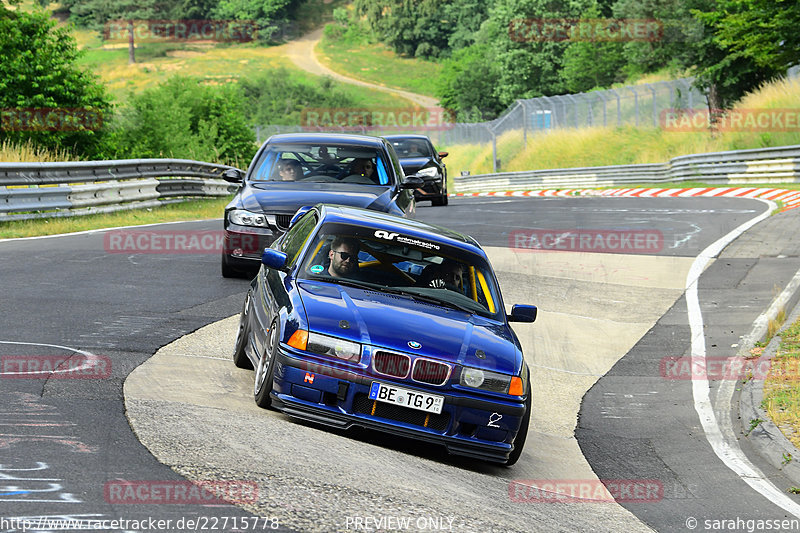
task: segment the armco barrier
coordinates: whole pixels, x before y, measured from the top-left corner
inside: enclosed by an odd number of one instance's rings
[[[157,206],[192,197],[226,196],[236,191],[238,186],[219,179],[223,171],[233,167],[197,161],[173,159],[137,159],[81,162],[29,163],[0,163],[0,221],[93,214],[127,209]]]
[[[699,154],[676,157],[667,163],[594,167],[526,171],[454,177],[455,189],[461,193],[563,188],[614,187],[636,184],[662,184],[698,181],[715,185],[745,185],[753,183],[794,183],[800,181],[800,145],[782,147]]]

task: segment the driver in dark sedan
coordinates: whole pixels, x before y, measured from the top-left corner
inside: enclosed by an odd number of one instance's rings
[[[407,157],[422,157],[425,155],[422,147],[419,142],[413,140],[408,142],[407,149]]]
[[[359,240],[351,237],[343,236],[337,236],[332,242],[329,254],[330,264],[328,270],[329,275],[339,278],[344,277],[358,277],[359,271],[359,267],[358,256],[360,248],[360,244]]]
[[[292,159],[286,159],[279,162],[279,174],[282,181],[295,181],[299,179],[303,176],[303,171],[299,161]]]

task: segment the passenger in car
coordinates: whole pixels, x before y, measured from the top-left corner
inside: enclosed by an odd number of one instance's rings
[[[282,181],[295,181],[299,179],[303,176],[303,171],[299,162],[294,159],[285,159],[279,161],[279,174]]]
[[[330,155],[329,150],[327,146],[321,146],[318,151],[320,163],[325,164],[333,164],[338,163],[336,159]]]
[[[452,290],[456,292],[463,293],[463,268],[461,264],[453,260],[448,259],[444,259],[440,265],[433,264],[426,266],[421,273],[419,282],[421,286],[436,288],[444,288]]]
[[[360,240],[346,236],[337,236],[332,242],[329,254],[330,264],[328,268],[328,273],[333,277],[352,277],[357,276],[359,267],[358,255],[360,250]]]

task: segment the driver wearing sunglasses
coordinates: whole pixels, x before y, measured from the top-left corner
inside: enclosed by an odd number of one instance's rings
[[[360,248],[360,242],[355,238],[343,236],[337,236],[331,244],[331,249],[329,253],[330,265],[327,272],[333,277],[348,277],[358,272],[358,255]]]

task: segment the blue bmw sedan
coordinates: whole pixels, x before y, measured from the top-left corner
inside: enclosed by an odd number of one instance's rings
[[[222,251],[221,268],[223,277],[252,276],[259,269],[262,251],[286,231],[293,214],[300,208],[323,202],[354,206],[401,216],[413,215],[415,209],[414,190],[424,184],[423,178],[413,176],[405,177],[394,148],[384,138],[356,135],[305,133],[274,135],[263,144],[243,176],[237,169],[230,169],[222,175],[225,180],[242,185],[231,202],[226,206],[224,216],[224,247]]]
[[[510,465],[519,459],[526,437],[531,407],[530,376],[519,341],[509,322],[534,322],[537,312],[536,306],[515,305],[508,315],[486,254],[474,239],[451,230],[374,211],[342,206],[319,205],[296,214],[289,230],[262,254],[262,267],[248,289],[241,315],[233,361],[239,368],[255,368],[254,397],[258,406],[275,408],[291,416],[340,428],[363,427],[445,445],[449,453]]]

